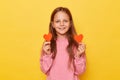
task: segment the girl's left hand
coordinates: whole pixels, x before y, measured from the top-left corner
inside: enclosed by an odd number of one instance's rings
[[[86,46],[84,43],[79,43],[79,45],[77,51],[77,56],[81,56],[81,54],[83,54],[85,52]]]

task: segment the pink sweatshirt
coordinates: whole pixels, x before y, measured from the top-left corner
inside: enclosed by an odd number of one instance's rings
[[[66,48],[68,44],[68,40],[64,38],[58,38],[57,41],[57,52],[56,56],[54,60],[52,58],[52,54],[48,55],[47,55],[43,53],[41,53],[45,55],[41,55],[40,61],[41,67],[42,72],[46,74],[47,76],[47,80],[79,80],[78,77],[78,75],[82,74],[85,70],[86,68],[86,58],[85,56],[77,57],[75,53],[74,59],[71,65],[71,68],[68,68],[69,55],[67,51],[66,52]]]

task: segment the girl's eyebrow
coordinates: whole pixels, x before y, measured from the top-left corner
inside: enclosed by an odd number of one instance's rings
[[[61,19],[64,20],[70,20],[68,19]],[[53,19],[56,20],[61,20],[59,19]]]

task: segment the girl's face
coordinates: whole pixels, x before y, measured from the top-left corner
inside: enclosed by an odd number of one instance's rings
[[[57,36],[65,36],[67,31],[69,30],[70,26],[70,20],[68,15],[64,12],[60,11],[61,12],[57,12],[54,17],[54,19],[52,23],[53,28],[57,31],[56,32]]]

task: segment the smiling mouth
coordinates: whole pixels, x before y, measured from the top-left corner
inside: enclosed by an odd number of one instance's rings
[[[62,28],[57,28],[60,30],[64,30],[65,28],[66,27]]]

